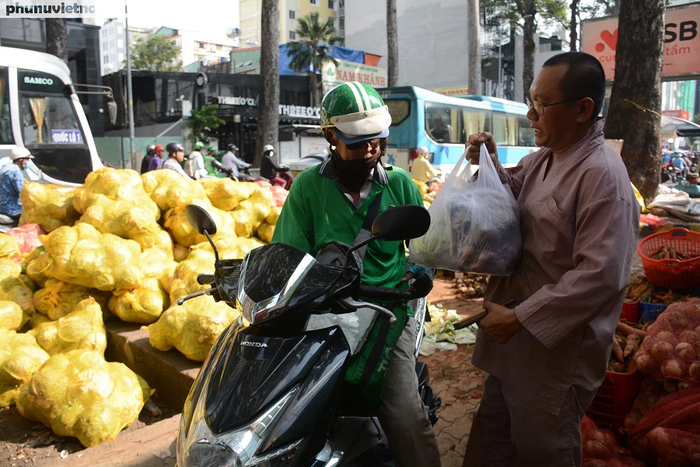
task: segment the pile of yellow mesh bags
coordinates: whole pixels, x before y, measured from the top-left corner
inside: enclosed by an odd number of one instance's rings
[[[27,224],[39,224],[45,232],[50,232],[64,225],[73,225],[80,215],[73,207],[73,203],[74,189],[56,189],[40,183],[32,182],[24,183],[24,187],[20,194],[23,210],[20,222],[22,225]]]

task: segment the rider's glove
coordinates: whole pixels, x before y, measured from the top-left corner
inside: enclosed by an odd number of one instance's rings
[[[433,281],[432,277],[428,274],[421,272],[414,276],[414,281],[412,284],[414,291],[413,295],[416,297],[423,297],[427,296],[433,287]]]

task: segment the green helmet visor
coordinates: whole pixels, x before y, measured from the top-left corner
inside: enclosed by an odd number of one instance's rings
[[[347,145],[359,142],[366,141],[379,138],[380,139],[386,138],[389,136],[390,132],[388,128],[379,133],[367,135],[354,136],[348,135],[344,133],[337,128],[335,128],[335,133],[341,141]]]

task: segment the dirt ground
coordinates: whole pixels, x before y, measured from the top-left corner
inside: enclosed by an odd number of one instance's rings
[[[482,391],[484,374],[471,365],[471,347],[460,345],[457,351],[439,351],[428,357],[420,357],[428,364],[432,388],[443,401],[438,413],[440,418],[434,428],[440,449],[442,467],[461,467],[474,412],[478,406]],[[20,416],[15,407],[0,408],[0,466],[32,466],[52,460],[57,461],[75,452],[85,449],[76,439],[57,435],[40,423],[27,420]],[[466,299],[455,289],[451,278],[438,277],[429,298],[432,303],[442,303],[444,308],[454,309],[461,315],[466,317],[481,310],[482,299]],[[122,434],[174,415],[177,411],[167,408],[156,399],[155,404],[163,409],[163,414],[154,416],[148,409],[143,409],[139,420],[126,429]],[[141,467],[150,467],[149,463]],[[161,458],[159,465],[164,465]]]

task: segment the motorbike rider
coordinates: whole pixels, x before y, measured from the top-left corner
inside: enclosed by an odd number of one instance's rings
[[[156,145],[154,151],[154,155],[149,165],[148,171],[156,170],[162,168],[163,158],[165,150],[162,145]]]
[[[31,154],[29,150],[23,147],[16,147],[11,150],[10,155],[11,163],[4,165],[0,170],[0,212],[17,223],[22,213],[22,204],[20,198],[20,193],[24,185],[24,179],[23,172],[26,168],[29,160],[34,158]]]
[[[260,171],[260,175],[266,179],[273,180],[277,176],[277,172],[284,172],[288,170],[288,167],[284,166],[279,166],[275,163],[273,158],[274,154],[274,147],[268,144],[263,147],[263,155],[261,160]]]
[[[208,175],[214,177],[218,177],[220,173],[212,164],[212,161],[216,160],[216,153],[217,151],[215,146],[208,146],[204,155],[203,154],[204,165]]]
[[[393,205],[422,205],[421,195],[406,172],[399,168],[384,167],[381,158],[385,152],[391,119],[388,108],[374,88],[358,82],[347,82],[333,89],[323,99],[321,117],[325,138],[330,144],[330,157],[323,163],[301,173],[293,184],[276,226],[273,241],[288,244],[315,256],[323,246],[334,241],[349,245],[356,242],[370,210],[382,212]],[[413,351],[415,339],[415,324],[410,307],[402,304],[392,308],[399,322],[391,326],[385,342],[369,339],[360,353],[352,360],[345,380],[353,381],[353,372],[359,369],[363,372],[361,357],[369,351],[381,356],[372,371],[380,376],[380,384],[371,388],[376,393],[367,395],[380,400],[377,415],[387,436],[393,457],[398,467],[432,467],[441,465],[435,436],[419,394]],[[432,270],[413,264],[407,274],[407,263],[403,242],[372,242],[364,252],[362,282],[366,285],[406,289],[409,278],[416,277],[413,288],[425,297],[432,287]],[[365,399],[360,389],[352,393]]]
[[[411,175],[414,179],[428,183],[439,180],[442,175],[441,171],[434,168],[428,159],[429,149],[425,146],[421,146],[417,149],[418,157],[412,162],[411,169]]]
[[[194,179],[198,179],[204,177],[208,175],[205,167],[204,160],[201,152],[204,148],[204,143],[198,140],[195,145],[195,149],[189,156],[186,164],[188,169],[186,172],[190,177]]]
[[[222,164],[224,168],[232,171],[232,175],[237,179],[240,180],[239,168],[247,168],[252,165],[240,159],[236,155],[238,149],[235,144],[229,144],[227,147],[227,151],[224,155],[222,159]]]
[[[192,180],[182,168],[180,164],[181,164],[184,159],[184,150],[183,146],[179,143],[175,142],[170,142],[166,147],[168,154],[168,158],[163,162],[162,169],[168,169],[173,170],[180,175],[188,180]]]
[[[141,169],[141,174],[148,172],[150,163],[154,156],[155,152],[155,145],[148,145],[146,154],[142,160]]]

